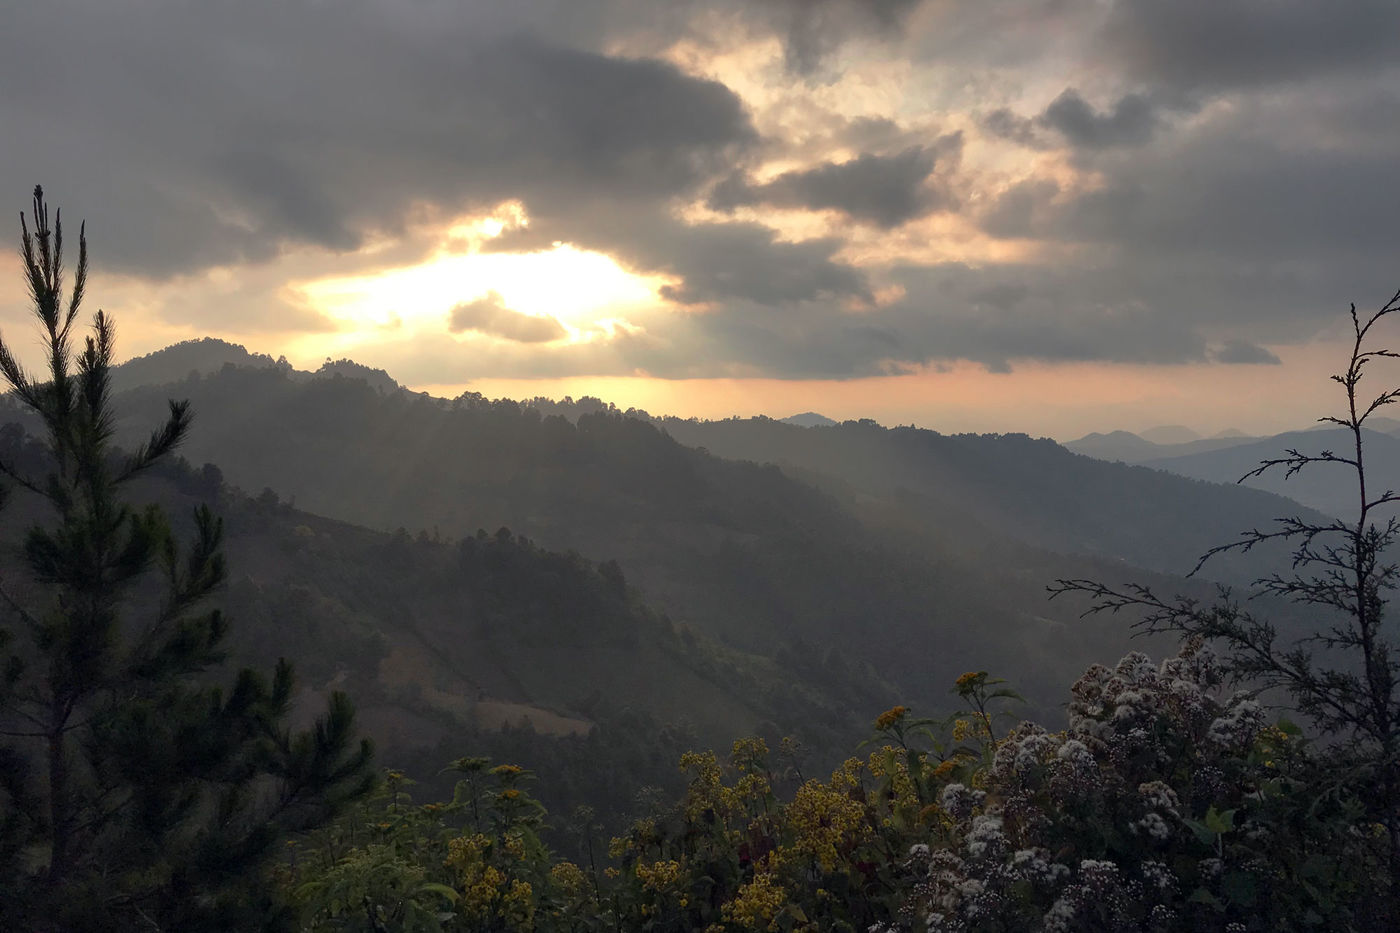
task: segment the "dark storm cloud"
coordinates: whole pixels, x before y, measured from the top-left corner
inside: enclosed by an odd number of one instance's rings
[[[776,241],[771,230],[756,224],[707,224],[672,229],[676,249],[661,268],[681,276],[681,285],[661,288],[663,297],[686,304],[742,299],[768,305],[822,298],[869,297],[865,274],[831,258],[843,242],[829,238],[790,243]]]
[[[655,207],[601,203],[565,213],[547,213],[533,218],[529,227],[511,231],[485,245],[492,251],[515,251],[547,248],[554,239],[586,242],[615,256],[626,267],[680,278],[678,285],[662,287],[663,297],[686,305],[738,299],[774,305],[820,298],[869,298],[866,273],[833,257],[844,243],[832,237],[793,242],[781,241],[772,229],[754,222],[686,223]]]
[[[1400,188],[1394,184],[1394,156],[1400,133],[1389,127],[1354,127],[1353,145],[1340,147],[1327,135],[1308,132],[1305,113],[1297,113],[1290,129],[1276,128],[1272,116],[1251,127],[1230,113],[1164,143],[1096,163],[1101,175],[1094,187],[1066,192],[1054,181],[1030,179],[1016,184],[992,200],[979,219],[984,229],[998,236],[1102,244],[1172,263],[1224,258],[1236,263],[1337,261],[1367,257],[1379,265],[1392,263],[1400,242],[1394,219],[1400,211]]]
[[[0,148],[0,175],[44,180],[65,203],[79,205],[97,228],[132,232],[101,240],[100,262],[139,273],[167,275],[215,264],[266,259],[290,242],[353,250],[372,232],[398,233],[411,206],[425,202],[449,210],[511,198],[564,205],[580,191],[621,200],[659,200],[682,194],[729,166],[757,138],[739,98],[718,82],[690,78],[660,62],[613,58],[521,37],[506,39],[482,33],[468,17],[443,23],[364,3],[331,8],[298,4],[174,5],[144,19],[108,4],[68,2],[17,7],[0,37],[0,83],[27,91],[0,97],[0,123],[27,128]],[[65,39],[65,68],[50,68],[35,37],[52,34],[61,22]]]
[[[952,196],[945,185],[928,183],[940,159],[955,163],[961,148],[961,135],[953,134],[932,147],[916,146],[887,157],[866,153],[844,163],[826,163],[811,169],[787,172],[764,184],[751,184],[738,175],[729,177],[711,193],[710,206],[718,210],[731,210],[737,206],[761,204],[817,210],[837,210],[856,220],[888,229],[952,204]]]
[[[0,39],[0,172],[20,205],[34,181],[88,220],[98,266],[187,283],[208,267],[232,264],[243,277],[296,244],[341,251],[343,264],[412,264],[439,245],[414,221],[521,199],[531,222],[491,243],[498,250],[549,249],[556,240],[606,252],[629,270],[672,277],[662,296],[688,308],[649,316],[644,331],[585,343],[492,344],[515,374],[652,371],[662,375],[740,373],[845,377],[967,358],[1001,370],[1021,359],[1264,362],[1262,346],[1308,338],[1350,301],[1391,294],[1400,240],[1400,188],[1392,181],[1400,139],[1400,96],[1388,44],[1400,31],[1400,5],[1392,1],[1049,0],[921,5],[914,0],[523,0],[506,3],[421,3],[411,0],[118,5],[94,0],[51,0],[9,7]],[[685,40],[699,57],[755,35],[781,39],[789,86],[764,89],[788,108],[760,125],[794,124],[793,139],[761,140],[752,114],[731,88],[650,58]],[[197,303],[169,299],[154,312],[163,319],[213,327],[315,329],[333,325],[267,278]],[[887,268],[922,228],[910,222],[939,210],[962,217],[1047,264]],[[839,78],[841,42],[886,39],[880,55],[908,57],[909,83],[884,115],[836,113],[814,87]],[[759,222],[688,223],[678,215],[708,194],[717,206],[751,205],[834,212],[866,227],[795,243]],[[980,112],[964,163],[927,122],[961,125]],[[459,323],[478,329],[553,328],[474,308]],[[775,155],[806,167],[754,182]],[[1033,108],[1010,109],[1017,94],[1048,88]],[[440,333],[443,360],[473,342]],[[845,235],[857,238],[862,266],[847,260]],[[907,297],[875,308],[893,282]],[[345,273],[322,263],[315,276]],[[838,163],[833,151],[864,153]]]
[[[808,77],[829,63],[831,55],[853,38],[900,39],[909,17],[925,0],[513,0],[507,3],[483,4],[472,11],[473,19],[500,35],[522,32],[545,37],[556,43],[599,48],[620,34],[642,44],[649,40],[659,49],[680,36],[710,42],[714,37],[696,25],[696,21],[723,21],[743,26],[747,30],[781,39],[787,71]]]
[[[1174,362],[1203,361],[1204,343],[1188,328],[1178,327],[1148,313],[1123,313],[1123,309],[1082,309],[1072,298],[1030,300],[1011,313],[978,302],[965,293],[939,289],[927,294],[921,290],[893,306],[855,316],[827,307],[807,309],[800,324],[771,311],[734,308],[686,322],[694,341],[727,352],[729,358],[783,378],[852,378],[906,372],[917,367],[970,359],[995,372],[1011,372],[1016,360]],[[705,362],[670,360],[662,353],[642,355],[642,363],[662,364],[658,372],[666,374],[665,364],[704,367]],[[965,275],[985,284],[989,272],[957,269],[951,277]],[[943,279],[948,270],[932,269],[928,274]]]
[[[566,337],[567,331],[556,318],[549,316],[535,316],[516,311],[506,306],[501,295],[494,290],[480,298],[455,306],[449,313],[449,330],[454,333],[472,331],[522,343],[542,343]]]
[[[1229,0],[1118,0],[1098,42],[1125,70],[1144,79],[1187,88],[1218,88],[1295,82],[1328,73],[1362,72],[1394,67],[1394,37],[1400,34],[1400,5],[1391,0]]]

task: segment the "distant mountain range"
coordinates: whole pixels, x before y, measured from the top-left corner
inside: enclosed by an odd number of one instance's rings
[[[1069,450],[1099,459],[1133,464],[1227,448],[1249,443],[1261,439],[1241,434],[1232,434],[1224,437],[1202,438],[1171,443],[1155,442],[1142,435],[1120,430],[1107,433],[1092,433],[1063,445]]]
[[[1354,437],[1350,431],[1334,427],[1330,429],[1292,432],[1219,449],[1180,454],[1146,461],[1144,465],[1213,482],[1237,481],[1265,461],[1278,459],[1291,448],[1305,455],[1316,455],[1328,450],[1345,457],[1354,456]],[[1353,469],[1341,464],[1328,463],[1309,466],[1289,478],[1284,467],[1275,467],[1263,475],[1244,480],[1244,485],[1286,496],[1326,514],[1344,518],[1356,516],[1358,507],[1356,481]],[[1374,497],[1391,488],[1400,488],[1400,438],[1375,431],[1364,431],[1363,439],[1370,494]]]
[[[182,454],[206,470],[190,470],[229,514],[231,567],[248,578],[230,588],[232,614],[251,620],[241,650],[309,658],[305,668],[317,688],[349,678],[367,698],[367,718],[402,741],[451,744],[455,731],[530,720],[537,731],[568,736],[636,710],[714,738],[734,731],[800,732],[817,748],[844,750],[881,705],[899,698],[931,713],[947,705],[947,685],[964,670],[988,669],[1013,681],[1044,713],[1088,663],[1114,659],[1136,642],[1120,617],[1078,618],[1083,606],[1047,601],[1044,587],[1059,576],[1141,581],[1208,600],[1209,581],[1181,579],[1205,550],[1298,507],[1276,495],[1078,455],[1049,440],[1017,435],[948,435],[817,415],[704,422],[624,413],[597,399],[515,402],[468,393],[449,401],[403,390],[388,374],[344,360],[309,373],[234,344],[190,341],[124,364],[117,373],[126,443],[135,443],[171,397],[190,398],[197,420]],[[1208,578],[1241,585],[1277,564],[1278,553],[1254,552],[1209,563]]]
[[[1063,445],[1070,450],[1099,459],[1137,464],[1215,483],[1235,483],[1266,460],[1278,459],[1290,448],[1311,456],[1326,450],[1348,455],[1354,442],[1350,432],[1325,423],[1304,430],[1263,437],[1253,437],[1238,433],[1177,443],[1155,443],[1142,435],[1121,431],[1091,434]],[[1320,512],[1341,517],[1356,513],[1356,484],[1345,467],[1327,464],[1310,467],[1288,479],[1283,469],[1276,468],[1259,477],[1249,478],[1243,485],[1288,497]],[[1369,429],[1364,436],[1370,483],[1377,493],[1391,486],[1400,487],[1400,420],[1374,414],[1367,422]]]

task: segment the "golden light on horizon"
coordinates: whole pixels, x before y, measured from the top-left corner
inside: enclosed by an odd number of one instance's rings
[[[669,277],[631,273],[607,254],[556,241],[549,249],[526,252],[488,252],[481,246],[509,229],[529,226],[522,206],[512,201],[487,216],[461,220],[447,227],[440,247],[424,262],[360,275],[321,277],[292,286],[299,298],[340,325],[337,334],[317,338],[319,347],[359,345],[390,328],[401,335],[448,333],[448,319],[454,307],[495,295],[513,313],[557,319],[565,328],[564,343],[591,341],[660,304],[659,289],[672,281]]]
[[[1091,432],[1119,428],[1141,430],[1173,421],[1184,422],[1207,434],[1231,428],[1259,434],[1307,427],[1313,412],[1327,410],[1318,390],[1340,347],[1331,341],[1301,347],[1273,347],[1285,364],[1259,367],[1231,366],[1117,364],[1101,362],[1019,363],[1013,377],[968,361],[924,368],[902,375],[843,380],[751,378],[664,379],[630,375],[580,376],[544,379],[482,378],[466,383],[413,384],[412,388],[449,399],[469,390],[491,397],[515,398],[596,396],[621,408],[638,407],[654,414],[709,419],[763,415],[782,417],[811,409],[838,420],[872,417],[887,425],[912,424],[946,433],[1021,432],[1067,441]],[[1225,410],[1211,403],[1225,396],[1241,402]]]

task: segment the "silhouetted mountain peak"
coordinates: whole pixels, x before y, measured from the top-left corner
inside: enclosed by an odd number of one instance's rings
[[[815,412],[807,411],[790,416],[779,420],[785,423],[803,427],[824,426],[835,426],[837,421]]]
[[[183,341],[153,352],[127,361],[114,368],[113,379],[116,389],[122,390],[142,385],[162,385],[186,380],[192,373],[202,376],[217,372],[227,365],[258,368],[276,367],[291,368],[284,357],[275,360],[271,355],[249,351],[244,346],[212,337]]]
[[[1151,428],[1137,433],[1143,439],[1158,444],[1177,444],[1186,443],[1201,439],[1201,434],[1183,425],[1164,425]]]
[[[332,360],[328,357],[325,362],[314,375],[319,378],[332,378],[337,377],[361,379],[380,392],[385,393],[398,391],[404,388],[384,370],[372,368],[348,359]]]

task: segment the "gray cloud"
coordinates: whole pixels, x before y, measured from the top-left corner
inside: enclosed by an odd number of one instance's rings
[[[749,222],[688,224],[657,208],[602,203],[589,210],[577,210],[562,214],[548,213],[533,218],[530,227],[509,232],[486,245],[490,250],[511,251],[545,248],[554,239],[585,241],[614,255],[623,264],[639,270],[676,276],[681,283],[661,289],[664,297],[686,305],[735,299],[773,305],[816,299],[870,298],[867,276],[862,271],[832,258],[843,244],[839,239],[825,238],[794,242],[781,241],[767,226]]]
[[[1352,127],[1350,145],[1336,146],[1330,136],[1310,132],[1308,111],[1293,109],[1288,130],[1278,128],[1271,113],[1252,125],[1246,117],[1226,113],[1168,142],[1095,164],[1101,173],[1096,186],[1066,192],[1053,182],[1028,180],[1011,187],[990,202],[979,218],[984,230],[999,236],[1099,244],[1178,266],[1184,262],[1213,263],[1223,259],[1238,265],[1291,262],[1314,268],[1318,263],[1371,262],[1380,270],[1392,263],[1400,238],[1393,220],[1400,212],[1400,190],[1393,184],[1394,154],[1400,144],[1400,129],[1384,125]],[[1330,279],[1334,289],[1347,280]],[[1374,272],[1360,285],[1375,281]]]
[[[865,274],[848,265],[833,261],[832,256],[843,244],[834,237],[793,243],[777,242],[772,231],[755,224],[707,224],[690,227],[675,227],[671,231],[677,252],[670,253],[665,266],[682,277],[682,285],[662,287],[662,297],[688,304],[735,299],[743,299],[769,305],[820,298],[869,297]]]
[[[1206,343],[1189,321],[1178,320],[1138,294],[1135,281],[1104,277],[1086,294],[1077,272],[1020,265],[973,267],[953,262],[932,267],[895,269],[892,278],[906,290],[906,298],[885,307],[850,315],[833,302],[819,300],[772,305],[736,300],[705,312],[647,317],[644,331],[578,344],[554,344],[526,353],[512,347],[484,356],[466,347],[443,346],[428,362],[403,361],[408,368],[399,378],[424,382],[459,382],[469,377],[539,377],[647,373],[660,378],[700,378],[760,375],[788,379],[848,379],[905,372],[917,367],[972,360],[995,372],[1011,372],[1019,361],[1125,361],[1149,363],[1210,362]]]
[[[1349,300],[1390,294],[1400,239],[1400,189],[1392,182],[1400,138],[1400,98],[1386,42],[1400,31],[1400,6],[1388,0],[1205,2],[1034,0],[1002,4],[920,4],[913,0],[525,0],[509,3],[425,4],[394,0],[250,0],[236,5],[154,2],[135,13],[95,0],[13,5],[0,41],[0,170],[19,205],[35,181],[88,219],[98,268],[166,278],[175,290],[156,315],[221,330],[332,327],[264,276],[197,303],[197,271],[231,264],[242,281],[294,245],[341,251],[341,266],[316,264],[316,276],[415,261],[436,246],[413,220],[521,199],[532,222],[491,243],[496,250],[546,249],[557,240],[607,252],[628,269],[674,277],[664,296],[689,308],[648,316],[645,332],[582,345],[510,342],[487,363],[520,373],[629,372],[851,376],[965,358],[1002,370],[1021,359],[1234,362],[1267,345],[1308,338]],[[744,102],[728,87],[649,58],[682,43],[698,55],[753,36],[780,36],[791,75],[761,125],[794,125],[793,139],[761,140]],[[881,268],[883,245],[905,250],[916,226],[881,241],[880,234],[938,209],[955,210],[1049,264]],[[879,54],[909,58],[905,102],[862,96],[863,117],[837,115],[813,86],[836,75],[834,50],[850,38],[885,40]],[[794,243],[759,222],[685,223],[678,211],[711,192],[716,202],[838,212],[866,228]],[[960,118],[978,112],[984,138],[962,164],[920,120]],[[1056,177],[1012,178],[1056,161],[1059,155],[1019,162],[994,140],[1069,152]],[[1066,87],[1044,111],[1020,115],[1006,105],[1028,89]],[[751,180],[775,156],[806,165],[763,184]],[[875,309],[874,296],[891,283],[905,287],[907,298]],[[48,36],[62,35],[62,68],[50,61]],[[468,342],[441,335],[444,362]],[[847,236],[858,238],[862,266],[846,260]],[[399,245],[372,255],[345,252],[388,241]],[[477,324],[507,329],[514,318],[483,316]],[[828,162],[836,149],[865,154],[845,163]]]
[[[527,33],[545,36],[557,43],[603,47],[609,40],[623,35],[633,44],[650,42],[658,51],[680,36],[707,43],[717,40],[712,28],[716,24],[741,25],[745,31],[777,37],[782,43],[786,67],[790,74],[811,77],[828,63],[831,55],[852,39],[896,41],[902,37],[910,15],[925,3],[920,0],[675,0],[513,0],[509,3],[483,4],[472,16],[499,34]]]
[[[931,212],[951,206],[953,199],[946,183],[932,181],[937,162],[955,163],[961,150],[961,134],[953,134],[938,141],[933,147],[913,146],[889,157],[866,153],[844,163],[826,163],[811,169],[787,172],[766,183],[755,185],[733,175],[711,192],[710,207],[727,211],[742,205],[766,204],[775,206],[840,211],[851,218],[889,229]]]
[[[1143,146],[1150,142],[1162,125],[1166,111],[1179,112],[1195,108],[1184,97],[1169,108],[1144,93],[1125,93],[1107,110],[1099,111],[1087,102],[1075,88],[1067,88],[1036,117],[1024,117],[1007,108],[999,108],[981,116],[978,124],[985,133],[1032,149],[1049,149],[1065,144],[1076,150],[1090,151]]]
[[[1009,108],[998,108],[979,117],[978,123],[982,130],[991,136],[1010,141],[1029,148],[1044,149],[1051,145],[1038,130],[1037,121],[1032,118],[1021,116]]]
[[[449,330],[454,333],[472,331],[522,343],[542,343],[566,337],[567,331],[557,319],[551,316],[535,316],[516,311],[507,307],[500,293],[491,290],[483,297],[457,305],[449,313]]]
[[[250,1],[235,14],[215,5],[174,5],[147,20],[99,3],[59,2],[18,8],[0,39],[0,82],[27,92],[0,97],[0,122],[27,128],[0,151],[4,177],[42,180],[68,204],[81,204],[94,229],[123,229],[123,237],[105,237],[95,259],[112,268],[164,276],[210,265],[264,260],[292,242],[352,250],[372,232],[399,233],[410,208],[425,202],[450,210],[517,197],[530,205],[550,199],[559,208],[581,191],[614,199],[655,201],[680,194],[726,170],[757,138],[739,98],[718,82],[694,79],[661,62],[617,58],[482,31],[470,17],[440,23],[426,14],[366,2],[335,7]],[[53,70],[43,58],[45,45],[26,38],[49,33],[62,22],[70,67]],[[53,77],[38,83],[23,77],[41,72]]]
[[[911,11],[921,4],[923,0],[783,0],[771,4],[772,15],[777,22],[785,25],[785,56],[789,70],[799,73],[811,73],[824,63],[828,56],[852,35],[889,34],[898,31]]]
[[[1400,34],[1400,6],[1390,0],[1333,0],[1324,4],[1309,0],[1171,0],[1117,0],[1098,42],[1122,68],[1143,79],[1183,88],[1220,88],[1296,82],[1322,74],[1364,71],[1393,67],[1393,39]]]
[[[1281,364],[1280,359],[1268,349],[1244,340],[1232,339],[1212,351],[1211,356],[1216,362],[1226,364],[1257,364],[1276,365]]]
[[[1119,99],[1110,112],[1098,113],[1072,87],[1061,94],[1046,109],[1039,119],[1041,123],[1059,132],[1074,146],[1095,149],[1123,146],[1137,146],[1148,142],[1156,129],[1158,117],[1155,108],[1143,94],[1128,94]]]

